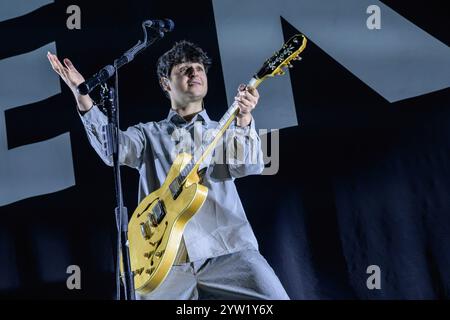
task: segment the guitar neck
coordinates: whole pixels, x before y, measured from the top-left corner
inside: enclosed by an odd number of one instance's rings
[[[216,129],[217,133],[213,136],[209,138],[204,142],[199,150],[195,152],[192,162],[193,162],[193,166],[191,172],[195,170],[196,171],[198,170],[200,165],[209,155],[214,149],[218,142],[232,123],[236,117],[239,111],[238,103],[234,102],[228,109],[224,116],[220,120]],[[256,88],[262,81],[254,77],[246,85]]]
[[[185,166],[178,176],[173,182],[171,188],[177,190],[178,190],[183,183],[187,176],[194,172],[198,172],[199,167],[201,163],[205,160],[214,149],[218,142],[234,120],[239,110],[239,107],[235,101],[228,109],[224,115],[219,122],[217,127],[215,130],[216,134],[208,138],[201,146],[198,150],[196,150],[189,164]],[[255,76],[248,82],[248,86],[252,86],[256,89],[263,80]]]
[[[255,74],[247,85],[256,88],[267,78],[282,75],[286,72],[282,68],[292,67],[291,61],[296,60],[300,60],[299,54],[306,48],[307,39],[301,34],[297,34],[290,38],[283,46],[283,47],[264,63],[263,67]],[[220,120],[216,129],[216,133],[207,139],[194,154],[190,162],[182,169],[180,173],[173,181],[170,186],[171,190],[175,190],[174,194],[178,192],[188,175],[198,172],[199,166],[206,160],[235,118],[239,111],[238,103],[234,102]]]

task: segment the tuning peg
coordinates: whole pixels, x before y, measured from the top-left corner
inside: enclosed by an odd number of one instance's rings
[[[298,56],[293,59],[299,61],[302,60],[302,57]]]
[[[287,67],[288,65],[288,68],[293,68],[293,65],[290,63],[288,63]]]

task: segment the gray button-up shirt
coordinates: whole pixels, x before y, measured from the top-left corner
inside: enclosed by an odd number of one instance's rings
[[[202,166],[207,168],[203,183],[209,190],[206,201],[197,213],[191,218],[184,231],[183,238],[190,261],[209,258],[247,249],[258,249],[258,245],[251,227],[247,219],[233,180],[239,177],[254,174],[260,174],[264,167],[260,138],[255,130],[254,119],[250,125],[244,128],[237,127],[234,123],[230,126],[233,135],[227,134],[222,144],[217,147],[211,157],[216,160]],[[209,130],[217,127],[218,122],[210,120],[205,110],[197,114],[189,123],[171,109],[166,119],[158,122],[139,123],[119,133],[119,159],[121,164],[129,166],[138,170],[140,174],[139,187],[139,202],[146,196],[161,186],[177,154],[182,151],[189,151],[190,144],[193,151],[194,145],[185,142],[191,137],[194,142],[197,136],[203,137]],[[107,165],[112,165],[112,159],[106,155],[106,147],[103,127],[107,124],[107,117],[95,106],[81,117],[89,140],[95,150]],[[228,152],[232,146],[233,152]],[[218,153],[222,155],[215,158]]]

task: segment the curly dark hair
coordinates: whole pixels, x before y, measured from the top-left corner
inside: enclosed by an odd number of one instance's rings
[[[170,78],[170,74],[173,67],[178,64],[186,62],[194,62],[203,64],[206,74],[211,65],[212,61],[204,51],[199,47],[193,43],[185,40],[183,40],[176,43],[170,50],[165,53],[158,59],[157,66],[157,74],[160,85],[167,97],[168,96],[161,84],[161,77]]]

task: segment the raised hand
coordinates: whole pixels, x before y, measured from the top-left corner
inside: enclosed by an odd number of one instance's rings
[[[75,94],[77,86],[86,80],[84,78],[77,70],[69,59],[65,58],[63,61],[64,65],[60,62],[57,56],[48,52],[47,55],[48,58],[54,71],[58,74]]]
[[[57,56],[49,52],[48,51],[47,56],[53,69],[69,87],[73,93],[76,99],[78,104],[78,108],[82,111],[88,111],[92,106],[92,99],[87,95],[82,97],[77,91],[77,87],[86,80],[83,77],[68,58],[63,59],[64,65],[60,62]]]

